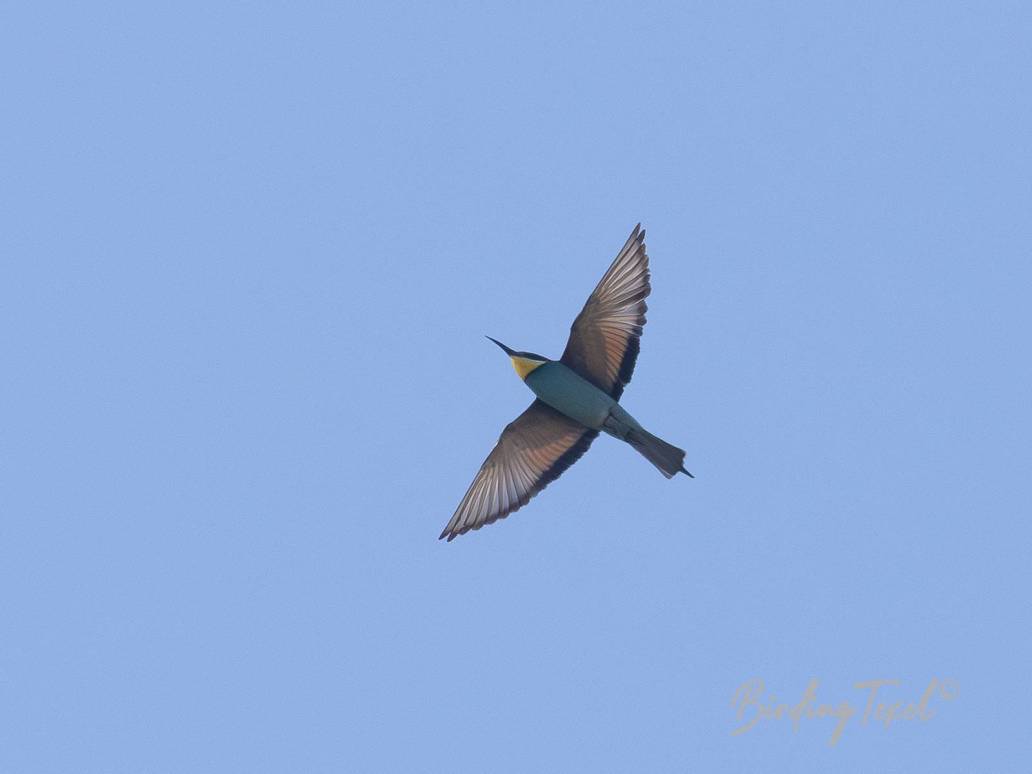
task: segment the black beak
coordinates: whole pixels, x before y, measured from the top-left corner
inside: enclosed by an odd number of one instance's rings
[[[511,357],[516,353],[511,349],[505,345],[489,336],[485,336],[490,340],[499,346],[505,353]]]

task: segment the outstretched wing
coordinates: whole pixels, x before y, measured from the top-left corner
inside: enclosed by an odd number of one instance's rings
[[[598,433],[570,419],[539,400],[535,400],[526,411],[504,429],[496,445],[483,464],[451,519],[440,536],[450,541],[457,536],[505,517],[527,503],[531,498],[559,476],[584,454]]]
[[[639,340],[646,320],[646,298],[651,291],[648,258],[644,241],[645,233],[638,224],[587,301],[571,328],[571,334],[560,361],[618,401],[631,378],[640,348]]]

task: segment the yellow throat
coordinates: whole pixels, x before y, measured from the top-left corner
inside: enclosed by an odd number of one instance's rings
[[[525,380],[528,374],[540,366],[544,364],[542,361],[534,360],[512,355],[511,359],[514,369],[521,379]]]

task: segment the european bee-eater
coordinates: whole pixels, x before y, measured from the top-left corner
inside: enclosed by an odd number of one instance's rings
[[[491,338],[511,359],[515,371],[536,395],[535,402],[504,430],[439,538],[451,539],[505,517],[519,509],[582,456],[601,430],[632,445],[669,479],[679,472],[692,476],[683,466],[685,452],[646,431],[618,402],[631,378],[640,348],[639,340],[645,323],[646,299],[652,289],[643,231],[638,224],[576,317],[563,355],[557,362],[530,352],[516,351]]]

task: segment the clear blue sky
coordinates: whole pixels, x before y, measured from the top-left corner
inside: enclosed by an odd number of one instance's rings
[[[351,772],[1028,771],[1030,364],[1032,257],[1032,13],[1024,3],[708,4],[276,4],[25,4],[2,11],[0,385],[0,772]],[[647,226],[654,289],[637,372],[622,401],[650,429],[685,448],[696,479],[665,480],[629,448],[606,437],[523,512],[448,545],[435,539],[500,431],[532,398],[486,335],[556,358],[587,295],[637,220]],[[831,748],[831,719],[773,720],[735,737],[734,691],[755,677],[780,701],[797,703],[813,677],[819,703],[865,705],[857,681],[899,679],[886,700],[917,700],[932,678],[952,680],[959,693],[930,719],[879,726],[854,718]]]

